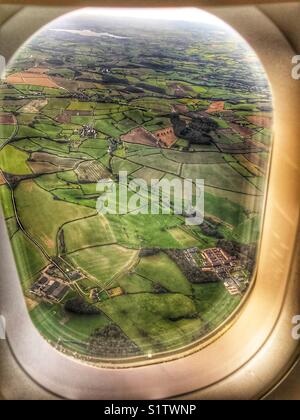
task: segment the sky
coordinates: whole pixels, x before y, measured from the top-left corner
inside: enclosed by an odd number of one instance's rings
[[[94,16],[97,14],[104,16],[126,17],[141,18],[151,19],[180,21],[195,22],[217,25],[221,27],[228,27],[223,21],[211,14],[196,8],[163,8],[149,9],[119,8],[88,8],[84,9],[85,14],[90,14]]]

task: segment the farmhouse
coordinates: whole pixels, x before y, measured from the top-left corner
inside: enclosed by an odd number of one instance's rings
[[[62,273],[55,266],[51,265],[45,268],[41,274],[39,278],[32,286],[30,290],[30,293],[42,299],[45,299],[49,301],[59,302],[62,300],[69,290],[69,288],[66,283],[67,282]]]
[[[97,136],[97,130],[92,127],[93,126],[87,125],[83,125],[82,129],[79,132],[80,137],[85,138],[85,137],[92,138],[96,138]]]
[[[64,284],[60,283],[60,282],[49,278],[44,275],[31,287],[30,292],[37,297],[46,299],[52,301],[58,302],[64,298],[69,289],[69,287]]]
[[[66,285],[60,284],[59,286],[54,289],[51,296],[54,300],[59,301],[65,296],[69,289]]]

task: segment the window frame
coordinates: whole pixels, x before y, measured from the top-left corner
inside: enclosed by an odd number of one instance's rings
[[[0,287],[0,312],[6,317],[8,342],[16,359],[29,376],[48,390],[65,398],[76,399],[157,399],[183,396],[190,398],[253,398],[265,394],[294,363],[300,352],[299,343],[291,338],[292,316],[300,312],[300,301],[294,297],[300,295],[297,253],[300,199],[299,164],[299,149],[300,127],[297,116],[300,99],[300,83],[291,78],[291,57],[296,53],[277,26],[258,7],[250,7],[212,8],[206,9],[229,23],[245,38],[254,49],[263,63],[271,83],[275,108],[274,113],[274,140],[264,222],[255,283],[248,298],[229,323],[202,348],[194,348],[193,352],[162,363],[154,363],[147,366],[115,368],[113,364],[100,368],[84,364],[57,351],[43,339],[31,322],[25,303],[3,217],[0,218],[0,233],[2,240],[0,255],[1,276]],[[276,53],[276,64],[274,67],[274,49]]]

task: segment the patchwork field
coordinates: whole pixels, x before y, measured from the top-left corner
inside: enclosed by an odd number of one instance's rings
[[[123,20],[88,14],[81,12],[67,16],[39,32],[22,47],[10,63],[0,90],[0,199],[29,312],[37,330],[60,352],[95,364],[140,356],[147,361],[157,353],[178,350],[197,342],[222,326],[242,301],[254,273],[263,212],[263,196],[268,172],[272,133],[272,100],[267,78],[254,52],[235,34],[211,25],[203,25],[195,22]],[[186,203],[179,215],[175,214],[175,198],[179,196],[180,187],[186,179],[203,179],[205,184],[203,223],[189,226],[188,220],[196,214],[191,202]],[[157,207],[159,214],[149,214],[152,204],[151,185],[156,180],[177,181],[176,189],[170,192],[170,199],[161,200]],[[129,175],[121,187],[128,188],[129,211],[121,211],[120,186],[120,171]],[[115,209],[115,214],[99,214],[99,197]],[[53,278],[68,288],[56,296],[51,287]],[[108,180],[116,186],[115,190],[101,192],[98,183]],[[217,255],[215,265],[204,255]],[[227,285],[234,280],[235,288]],[[163,214],[167,204],[169,214]]]
[[[219,165],[209,164],[195,167],[194,165],[185,164],[183,168],[182,174],[184,178],[197,179],[204,179],[206,184],[206,185],[230,191],[253,195],[257,194],[257,190],[240,174],[228,164],[217,164]]]
[[[7,82],[13,85],[29,85],[45,87],[52,88],[59,88],[59,87],[50,77],[45,74],[37,73],[27,71],[29,72],[23,72],[12,74],[7,77]]]

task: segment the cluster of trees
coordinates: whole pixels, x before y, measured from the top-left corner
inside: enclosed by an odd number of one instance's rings
[[[165,89],[164,89],[160,87],[144,83],[137,83],[137,85],[136,86],[143,89],[160,94],[165,94]]]
[[[160,253],[160,249],[158,248],[143,248],[145,249],[141,249],[139,255],[141,257],[147,257],[156,255]]]
[[[129,85],[129,81],[125,78],[119,78],[110,74],[106,74],[102,75],[102,83],[107,84],[114,84]],[[98,82],[99,84],[99,81]]]
[[[122,357],[135,356],[140,354],[140,350],[136,344],[131,341],[116,324],[109,324],[103,328],[95,330],[93,334],[91,335],[88,346],[90,354],[99,357],[105,357],[114,358]]]
[[[68,312],[79,315],[97,315],[102,314],[100,310],[94,306],[86,302],[83,298],[79,297],[77,297],[67,301],[64,306],[64,309]]]
[[[36,174],[22,175],[16,175],[5,172],[3,172],[4,175],[6,179],[12,188],[16,188],[19,183],[20,182],[24,180],[36,178],[37,176]]]
[[[67,251],[66,250],[65,238],[64,234],[64,230],[62,229],[59,234],[59,238],[58,236],[59,242],[59,250],[60,254],[64,255]]]
[[[224,237],[222,233],[218,230],[219,225],[217,224],[205,221],[204,221],[200,227],[201,230],[204,235],[218,239],[223,239]]]
[[[179,114],[173,114],[171,117],[171,121],[174,128],[174,131],[177,137],[187,140],[192,144],[211,144],[212,139],[209,133],[212,131],[217,129],[218,127],[217,123],[213,120],[209,118],[203,117],[192,117],[191,121],[187,122],[180,118]]]
[[[174,69],[175,67],[173,64],[169,63],[151,61],[145,60],[141,60],[139,64],[141,65],[139,66],[145,66],[143,67],[149,68],[160,71],[170,71]]]

